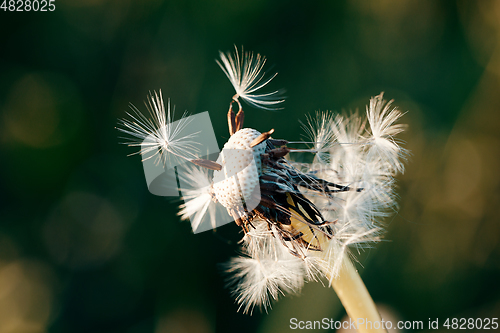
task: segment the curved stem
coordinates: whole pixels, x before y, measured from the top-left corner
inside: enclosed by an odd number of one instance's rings
[[[337,294],[352,321],[356,323],[358,332],[363,333],[382,332],[387,333],[386,329],[375,305],[367,289],[357,271],[346,255],[344,255],[342,266],[337,277],[333,279],[327,271],[325,271],[327,278],[331,281],[331,285]],[[379,326],[379,330],[374,328]]]

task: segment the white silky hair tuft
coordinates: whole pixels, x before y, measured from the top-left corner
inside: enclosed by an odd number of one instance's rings
[[[135,154],[140,153],[144,159],[155,158],[157,163],[164,163],[169,159],[173,158],[190,159],[196,158],[199,153],[199,144],[195,139],[198,133],[190,133],[186,135],[182,135],[184,129],[189,126],[190,120],[186,111],[177,122],[173,122],[174,114],[174,109],[171,107],[169,99],[166,110],[164,104],[161,89],[159,93],[149,94],[146,105],[150,118],[141,113],[134,105],[130,105],[132,112],[127,114],[130,119],[120,119],[119,124],[123,127],[116,127],[119,131],[129,136],[129,141],[124,143],[130,146],[136,146],[141,148]]]
[[[272,110],[280,109],[276,106],[283,102],[282,92],[278,90],[267,93],[256,93],[276,77],[277,73],[265,79],[265,73],[263,69],[267,59],[259,54],[254,55],[253,53],[241,51],[241,56],[236,47],[234,54],[220,52],[220,61],[216,60],[217,64],[221,67],[233,86],[236,92],[235,99],[241,98],[252,106],[263,109]]]
[[[304,261],[292,255],[284,248],[263,223],[256,222],[255,228],[244,237],[243,255],[232,259],[227,265],[227,272],[231,274],[228,286],[232,289],[240,308],[245,313],[252,313],[254,306],[263,307],[266,311],[271,305],[271,301],[278,299],[279,295],[288,292],[298,292],[302,287],[307,276]]]
[[[214,227],[217,225],[215,208],[215,203],[212,199],[212,191],[211,187],[212,181],[209,169],[202,168],[189,164],[183,172],[179,173],[180,183],[190,185],[181,189],[183,196],[184,203],[180,205],[180,210],[178,213],[182,220],[191,220],[192,229],[196,231],[207,215],[210,220],[210,224]]]

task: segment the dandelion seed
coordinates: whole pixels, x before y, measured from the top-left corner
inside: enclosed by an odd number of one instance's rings
[[[371,99],[369,107],[367,107],[367,114],[370,127],[373,138],[372,139],[374,144],[373,148],[374,152],[381,155],[381,162],[389,163],[392,168],[397,172],[401,172],[405,169],[401,159],[406,154],[406,150],[402,149],[394,137],[403,131],[404,131],[405,125],[395,123],[404,115],[396,108],[391,108],[392,100],[386,103],[386,102],[383,98],[383,92],[381,94]]]
[[[255,55],[252,53],[241,51],[241,57],[236,46],[234,54],[220,52],[221,63],[217,59],[217,62],[231,82],[237,94],[232,98],[236,101],[240,97],[249,104],[258,108],[271,110],[276,109],[276,105],[283,102],[282,94],[279,90],[267,93],[255,93],[264,87],[273,79],[276,77],[277,73],[268,78],[265,78],[265,72],[262,71],[267,59],[259,54]]]
[[[334,138],[335,133],[330,129],[333,125],[334,120],[332,114],[316,112],[315,120],[313,117],[307,117],[307,125],[302,125],[312,143],[314,143],[313,147],[316,152],[317,162],[322,163],[329,163],[329,150],[331,149],[334,142]]]
[[[190,123],[189,118],[186,118],[187,112],[183,114],[180,120],[173,122],[174,112],[170,106],[170,100],[168,102],[166,111],[165,108],[161,91],[159,93],[149,94],[148,100],[145,104],[151,118],[144,116],[135,106],[131,105],[132,113],[127,113],[130,119],[123,119],[118,122],[123,126],[116,129],[130,136],[130,141],[124,143],[130,146],[137,146],[141,149],[137,152],[143,156],[143,159],[155,158],[157,163],[166,163],[167,160],[174,158],[180,158],[186,160],[195,159],[199,153],[198,148],[199,143],[195,139],[198,133],[185,133]]]
[[[181,178],[180,182],[191,185],[183,188],[183,195],[184,203],[180,207],[181,209],[178,214],[182,220],[186,220],[191,219],[191,222],[193,230],[197,230],[205,217],[209,215],[210,223],[214,228],[216,224],[215,204],[212,200],[211,189],[211,178],[209,174],[209,170],[191,166],[184,172],[179,173]]]

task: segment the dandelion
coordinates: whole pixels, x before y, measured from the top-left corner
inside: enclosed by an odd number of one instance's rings
[[[227,272],[231,274],[229,285],[240,309],[250,314],[256,306],[267,310],[279,296],[288,292],[299,292],[305,282],[325,278],[335,290],[351,318],[380,321],[380,317],[370,296],[351,261],[354,256],[352,251],[369,247],[378,241],[383,230],[379,222],[395,207],[394,176],[403,170],[402,161],[406,153],[395,137],[405,128],[396,122],[402,115],[400,111],[384,101],[382,94],[371,98],[365,118],[357,113],[335,116],[330,113],[317,113],[315,118],[309,116],[305,129],[310,141],[303,142],[272,138],[274,131],[260,132],[255,129],[243,128],[244,114],[239,98],[255,106],[266,109],[282,102],[277,93],[257,94],[275,76],[263,81],[264,57],[245,54],[241,59],[237,50],[234,55],[221,53],[221,66],[236,90],[236,95],[232,98],[227,116],[230,136],[216,162],[195,164],[212,169],[213,173],[192,169],[183,180],[193,188],[183,192],[185,201],[179,213],[184,220],[191,216],[195,226],[207,215],[215,226],[215,205],[220,205],[244,232],[241,242],[242,256],[231,260],[227,265]],[[293,157],[299,153],[314,154],[312,163],[295,163]],[[303,149],[293,148],[296,143],[313,143],[311,148]],[[233,103],[238,103],[238,114],[233,113]]]

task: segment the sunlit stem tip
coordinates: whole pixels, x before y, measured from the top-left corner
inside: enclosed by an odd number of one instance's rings
[[[271,129],[270,131],[262,133],[255,139],[250,143],[250,148],[252,148],[266,140],[274,133],[274,129]]]
[[[243,128],[244,117],[244,113],[241,104],[237,98],[236,94],[231,101],[230,104],[228,114],[227,113],[228,121],[229,131],[231,135],[232,135],[238,131],[239,129]],[[233,110],[233,103],[235,102],[238,104],[239,110],[236,116]]]

